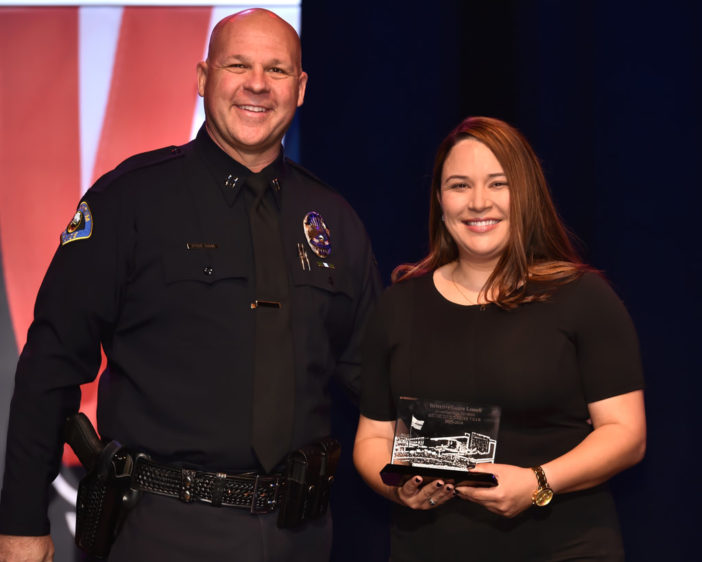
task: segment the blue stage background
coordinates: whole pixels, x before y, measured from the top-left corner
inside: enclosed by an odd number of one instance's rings
[[[698,559],[696,525],[700,495],[695,463],[700,432],[701,361],[697,347],[699,338],[701,261],[699,225],[701,90],[700,86],[702,3],[681,1],[577,1],[403,2],[400,7],[384,3],[344,10],[327,2],[304,0],[302,12],[304,63],[310,77],[308,96],[300,116],[302,162],[342,192],[366,221],[386,283],[395,264],[419,259],[426,251],[429,178],[434,150],[450,129],[467,115],[489,115],[508,120],[523,131],[540,156],[562,216],[580,240],[581,252],[592,265],[603,270],[625,303],[638,328],[647,383],[648,453],[642,464],[613,479],[629,561]],[[372,523],[358,530],[350,551],[336,552],[337,560],[371,559],[387,560],[382,535],[372,534],[377,512],[369,510]],[[367,536],[378,541],[376,558],[367,553]],[[336,499],[361,498],[371,504],[360,489]],[[338,523],[345,510],[339,500]]]

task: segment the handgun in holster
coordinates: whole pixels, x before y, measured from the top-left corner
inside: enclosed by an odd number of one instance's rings
[[[98,558],[106,557],[127,513],[135,504],[138,499],[139,492],[130,488],[133,458],[119,442],[111,441],[106,444],[100,440],[88,418],[82,413],[77,413],[67,419],[64,429],[65,440],[74,451],[88,473],[79,482],[76,510],[76,526],[75,541],[77,546],[89,554]]]
[[[340,454],[340,444],[336,439],[329,437],[318,442],[298,449],[289,454],[286,460],[286,488],[279,513],[277,524],[279,528],[294,528],[299,526],[307,520],[319,518],[326,513],[328,504],[330,487],[333,481]]]

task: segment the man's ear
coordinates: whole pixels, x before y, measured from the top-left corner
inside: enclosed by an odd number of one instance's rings
[[[299,107],[303,104],[308,78],[307,72],[302,71],[299,78],[297,107]]]
[[[197,64],[196,70],[197,74],[197,87],[199,96],[204,97],[205,88],[207,79],[208,68],[207,61],[202,61]]]

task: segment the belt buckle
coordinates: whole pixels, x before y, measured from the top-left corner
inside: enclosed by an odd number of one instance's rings
[[[262,484],[260,475],[256,474],[251,502],[250,512],[253,514],[265,514],[273,512],[277,506],[280,484],[280,476],[275,476],[271,481],[266,484]],[[273,489],[272,492],[268,491],[266,493],[266,506],[262,507],[257,507],[257,503],[259,488],[265,486]]]

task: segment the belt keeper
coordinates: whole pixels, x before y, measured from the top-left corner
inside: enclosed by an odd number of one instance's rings
[[[181,489],[180,500],[186,503],[192,502],[194,498],[193,490],[195,481],[196,471],[187,469],[181,469]]]
[[[217,473],[214,481],[213,482],[211,491],[212,499],[211,504],[216,507],[221,507],[226,483],[226,473]]]
[[[257,501],[259,481],[260,475],[256,474],[251,500],[251,504],[250,511],[253,514],[259,513],[259,510],[257,508]]]

